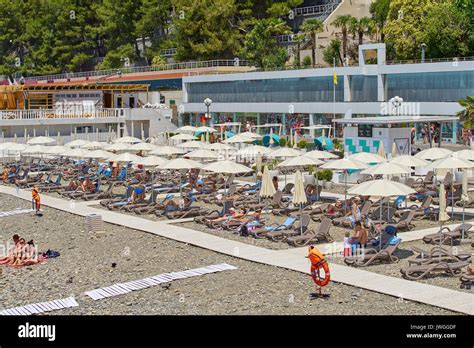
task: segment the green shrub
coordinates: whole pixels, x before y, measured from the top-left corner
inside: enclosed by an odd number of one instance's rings
[[[309,175],[313,175],[314,171],[314,166],[312,165],[311,164],[308,168],[308,173]]]
[[[305,140],[300,140],[297,145],[298,147],[298,148],[302,149],[306,148],[307,145],[307,141]]]
[[[330,169],[326,169],[322,172],[324,172],[324,179],[327,181],[331,181],[333,177],[333,173]]]
[[[302,62],[303,67],[307,68],[312,66],[312,60],[310,56],[306,56],[306,58],[305,56]]]
[[[318,171],[317,174],[317,179],[320,181],[331,181],[333,177],[333,172],[329,169],[325,169],[321,171]]]
[[[287,139],[282,138],[279,140],[279,144],[281,147],[285,147],[287,143],[286,140]]]

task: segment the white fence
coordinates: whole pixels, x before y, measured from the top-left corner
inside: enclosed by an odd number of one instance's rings
[[[115,118],[125,115],[124,109],[112,108],[83,109],[75,107],[75,108],[48,109],[26,110],[0,110],[0,120],[17,120],[40,119],[64,119],[85,118],[89,119],[100,118]]]

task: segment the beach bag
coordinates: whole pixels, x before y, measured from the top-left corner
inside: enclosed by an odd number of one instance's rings
[[[60,253],[58,251],[54,251],[54,250],[49,249],[41,255],[46,258],[55,258],[60,256]]]
[[[248,228],[247,225],[242,225],[239,229],[239,235],[244,236],[248,236],[249,234]]]

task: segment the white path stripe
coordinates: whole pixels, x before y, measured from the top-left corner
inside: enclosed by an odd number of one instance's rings
[[[107,287],[91,290],[84,293],[94,300],[102,299],[108,297],[117,296],[131,291],[144,289],[147,288],[175,280],[198,276],[206,274],[215,273],[227,270],[233,270],[238,268],[227,264],[221,264],[219,265],[215,265],[179,272],[166,273],[151,277],[124,283],[118,283]]]
[[[70,298],[61,299],[45,302],[30,304],[24,306],[7,309],[0,311],[0,315],[28,315],[46,312],[63,309],[65,308],[76,307],[79,305],[73,297],[68,297]]]
[[[34,211],[31,209],[16,209],[12,211],[0,212],[0,218],[10,216],[21,214],[30,213]]]

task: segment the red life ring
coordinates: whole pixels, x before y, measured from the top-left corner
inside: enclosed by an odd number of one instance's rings
[[[323,287],[327,285],[329,283],[330,279],[330,273],[328,264],[324,259],[316,264],[311,264],[311,276],[316,285]],[[321,269],[323,269],[325,274],[323,279],[321,279],[320,272]]]

